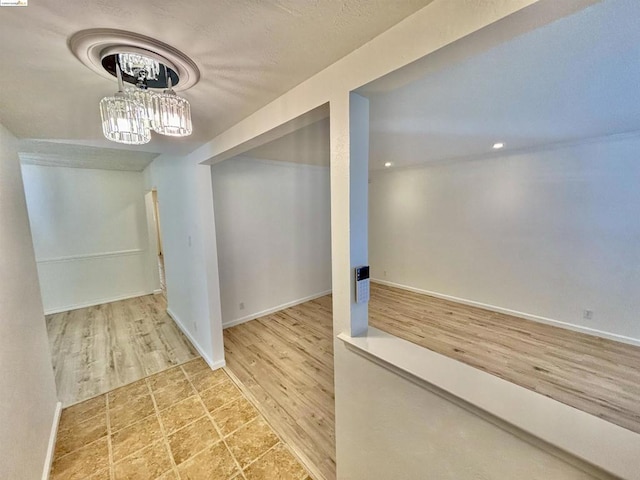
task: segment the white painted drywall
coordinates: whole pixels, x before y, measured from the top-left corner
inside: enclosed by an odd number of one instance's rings
[[[428,6],[244,120],[188,156],[188,160],[195,163],[206,161],[297,117],[327,102],[331,101],[332,282],[334,305],[334,334],[349,330],[351,317],[349,190],[349,120],[346,114],[348,92],[366,83],[535,2],[531,1],[497,0],[474,2],[462,0],[437,0]],[[399,388],[404,382],[392,375],[384,375],[381,367],[368,363],[364,372],[359,366],[360,361],[369,362],[351,355],[342,355],[336,342],[335,370],[336,386],[336,439],[338,477],[342,479],[431,478],[429,464],[413,459],[412,452],[428,449],[435,453],[431,458],[455,459],[461,455],[451,451],[451,442],[436,435],[427,437],[421,432],[431,424],[446,420],[448,427],[462,433],[473,420],[451,416],[445,418],[439,411],[427,419],[422,411],[430,394],[418,388]],[[531,449],[510,449],[512,438],[495,431],[497,440],[488,446],[483,438],[476,437],[466,446],[483,451],[490,447],[499,451],[508,450],[513,458],[499,459],[488,467],[484,478],[502,479],[505,470],[499,462],[528,465]],[[448,462],[451,478],[474,478],[474,456],[468,456],[471,464]],[[526,25],[536,25],[538,12],[520,17]],[[577,472],[568,467],[555,478],[576,478]],[[567,14],[559,11],[557,2],[542,2],[557,15]],[[578,10],[591,2],[575,2],[570,5]],[[532,478],[529,471],[521,469],[521,478]],[[402,396],[403,402],[396,403],[395,388]],[[333,115],[335,105],[339,108],[338,122]],[[361,376],[365,382],[370,379],[372,388],[361,384]],[[390,464],[399,467],[387,476]],[[365,424],[367,428],[358,430],[357,420]],[[541,453],[539,458],[554,458],[549,454]],[[388,437],[394,439],[393,445],[387,442]],[[489,425],[488,430],[500,429]],[[470,455],[465,449],[462,455]]]
[[[531,0],[486,0],[482,2],[470,2],[466,0],[436,0],[430,5],[292,90],[195,151],[186,158],[187,168],[197,169],[196,165],[237,146],[330,101],[332,112],[336,101],[340,102],[340,122],[331,121],[332,247],[332,283],[334,294],[334,334],[350,329],[351,312],[349,193],[349,143],[348,116],[344,115],[349,91],[423,56],[439,48],[535,2]],[[474,464],[479,458],[468,451],[471,447],[491,455],[490,449],[508,452],[512,458],[497,458],[493,464],[486,464],[485,479],[502,479],[505,469],[500,463],[529,465],[531,454],[550,463],[555,457],[535,450],[509,448],[515,439],[503,435],[498,426],[490,425],[486,429],[497,438],[490,444],[480,436],[474,436],[460,453],[453,451],[451,442],[439,435],[424,436],[423,430],[441,421],[462,436],[474,419],[443,415],[445,410],[435,410],[429,418],[423,410],[431,393],[418,388],[408,388],[404,381],[394,375],[385,375],[381,367],[353,355],[342,355],[337,342],[335,364],[338,477],[342,479],[431,478],[430,470],[439,471],[440,466],[418,461],[412,452],[433,451],[432,459],[442,458],[449,468],[450,478],[466,479],[474,477]],[[592,3],[588,1],[564,3],[544,1],[542,11],[557,16],[567,14],[566,7],[578,9]],[[200,221],[196,226],[209,236],[204,253],[215,247],[214,223]],[[549,471],[558,479],[579,478],[580,473],[568,467]],[[535,13],[518,17],[527,25],[534,26],[539,21],[550,21],[546,15]],[[205,211],[199,219],[211,218],[208,204],[196,201],[187,207]],[[532,478],[530,471],[522,468],[520,479]],[[221,338],[222,334],[212,323],[212,337]],[[182,189],[194,188],[199,183],[193,180]],[[207,261],[205,255],[187,261]],[[181,191],[175,195],[190,196],[190,192]],[[390,464],[398,467],[388,476]],[[360,368],[360,361],[367,363],[366,370]],[[396,389],[403,401],[397,403]],[[179,230],[180,219],[174,219]],[[371,385],[362,385],[360,378]]]
[[[372,172],[370,190],[370,236],[372,276],[382,280],[571,324],[595,333],[611,334],[640,342],[640,289],[640,188],[639,137],[596,142],[474,161],[456,162],[405,169]],[[593,319],[583,318],[583,310],[593,310]]]
[[[168,312],[210,365],[215,368],[224,365],[219,289],[217,277],[218,270],[211,187],[210,168],[189,163],[185,158],[164,155],[155,159],[144,171],[146,189],[157,188],[167,294]]]
[[[267,311],[273,311],[304,299],[328,293],[331,288],[330,198],[329,171],[327,167],[235,157],[212,167],[213,188],[223,325],[236,324],[243,320],[255,318]]]
[[[9,480],[31,480],[41,478],[46,467],[48,442],[53,426],[57,400],[49,346],[40,292],[23,188],[16,138],[0,124],[0,473],[0,477]]]
[[[45,312],[62,311],[151,293],[160,286],[153,272],[157,267],[149,256],[149,241],[145,208],[143,176],[141,172],[55,167],[26,164],[22,166],[24,184],[37,261]]]

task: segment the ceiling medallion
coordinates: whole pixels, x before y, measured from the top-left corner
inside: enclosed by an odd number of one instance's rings
[[[151,141],[151,131],[168,136],[186,136],[192,133],[190,102],[176,94],[174,90],[184,90],[196,84],[199,79],[199,71],[194,62],[176,49],[154,39],[134,33],[109,29],[92,29],[76,33],[69,39],[69,47],[78,59],[95,72],[106,78],[116,77],[118,82],[118,92],[101,100],[100,109],[104,136],[111,141],[128,144],[143,144]],[[161,92],[155,92],[151,89],[165,89]],[[124,88],[125,82],[133,86]]]

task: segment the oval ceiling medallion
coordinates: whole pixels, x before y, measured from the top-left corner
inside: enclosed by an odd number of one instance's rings
[[[167,74],[171,75],[175,90],[185,90],[193,86],[199,81],[200,73],[194,61],[178,50],[162,42],[140,34],[116,29],[91,29],[78,32],[69,39],[69,47],[73,54],[85,65],[98,74],[106,78],[113,79],[115,75],[115,68],[111,68],[114,55],[120,53],[141,55],[154,60],[167,67]],[[150,84],[150,88],[162,88],[163,86]]]

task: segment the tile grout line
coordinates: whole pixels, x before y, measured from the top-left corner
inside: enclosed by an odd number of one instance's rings
[[[252,405],[278,438],[280,443],[282,443],[292,456],[298,461],[305,471],[305,474],[300,477],[304,480],[307,476],[314,478],[306,464],[287,442],[272,425],[264,414],[259,406],[257,401],[254,397],[247,394],[249,390],[232,371],[227,371],[229,367],[223,367],[223,369],[227,375],[241,392],[244,398]],[[273,446],[265,454],[276,446]],[[264,455],[260,455],[260,458]]]
[[[157,403],[153,394],[153,390],[150,385],[146,377],[144,380],[151,397],[154,407],[154,411],[155,415],[160,427],[163,442],[168,453],[169,457],[172,467],[171,469],[177,477],[180,480],[181,477],[177,468],[173,455],[164,426],[162,420],[160,416],[160,411],[157,405]],[[163,475],[168,472],[163,472],[162,476]]]
[[[134,451],[129,453],[118,460],[117,462],[114,460],[113,464],[126,460],[153,444],[157,443],[161,440],[156,440]],[[126,429],[131,427],[148,419],[151,417],[157,417],[155,412],[140,420],[136,420],[136,421],[112,433],[115,435]]]
[[[257,416],[248,421],[240,426],[229,433],[225,435],[223,433],[223,438],[226,438],[231,436],[236,433],[241,429],[246,426],[256,421],[257,419],[262,417],[259,412],[258,412]]]
[[[212,410],[215,412],[239,400],[246,400],[256,411],[256,416],[225,435],[204,403],[200,392],[194,385],[191,378],[203,373],[212,371],[208,367],[189,375],[183,367],[189,361],[166,370],[179,369],[182,374],[197,396],[198,401],[204,409],[205,414],[197,419],[184,425],[173,434],[197,422],[206,416],[211,422],[219,436],[219,440],[193,454],[189,460],[217,443],[222,441],[234,462],[239,472],[232,478],[236,480],[247,479],[244,470],[258,461],[282,443],[289,453],[293,453],[293,457],[300,463],[304,471],[300,479],[306,479],[309,474],[304,465],[291,450],[289,446],[273,428],[256,405],[244,392],[244,385],[239,385],[232,375],[224,369],[220,369],[223,375],[222,379],[201,392],[218,387],[228,379],[237,389],[240,395]],[[227,440],[239,430],[257,421],[258,417],[264,421],[278,440],[273,446],[269,448],[242,468],[240,462],[233,453],[230,448]],[[118,432],[144,420],[154,415],[160,427],[160,432],[172,466],[171,470],[179,480],[181,477],[170,446],[168,435],[161,418],[158,404],[155,398],[155,393],[148,379],[159,374],[155,373],[143,378],[147,393],[151,398],[154,408],[154,412],[146,417],[135,421],[128,425],[121,428]],[[104,396],[107,433],[108,457],[109,479],[115,480],[115,467],[114,448],[112,437],[115,433],[111,424],[112,407],[108,394],[123,387],[119,387],[102,394]],[[122,461],[134,455],[145,448],[159,441],[155,441],[118,460]],[[90,445],[100,440],[98,439],[80,448]],[[93,419],[100,415],[97,414],[86,420]],[[79,449],[62,456],[73,453]],[[169,472],[168,469],[163,475]]]
[[[256,458],[246,465],[245,469],[248,468],[259,460],[263,458],[265,456],[270,452],[275,449],[278,445],[282,443],[280,439],[278,437],[278,442],[277,442]]]
[[[154,404],[154,413],[151,414],[124,427],[117,431],[116,433],[122,430],[145,420],[152,416],[154,416],[158,421],[163,431],[161,432],[164,437],[167,437],[176,433],[192,425],[203,418],[208,415],[203,415],[192,421],[186,424],[179,429],[169,435],[165,434],[163,425],[159,414],[169,408],[173,405],[161,410],[157,407],[157,402],[155,402],[154,391],[151,387],[147,379],[156,375],[157,374],[153,374],[140,380],[145,380],[145,384],[151,392],[151,397]],[[192,395],[190,395],[185,399],[181,400],[175,403],[179,403],[192,397],[195,397],[198,393],[191,383],[189,377],[183,369],[180,369],[186,377],[186,379],[190,384],[196,393]],[[118,461],[121,461],[127,459],[139,452],[141,450],[148,447],[150,445],[146,445],[146,446],[139,449],[134,452],[130,453]],[[196,452],[192,457],[208,448],[206,447]],[[160,440],[151,443],[156,443],[160,441]],[[171,455],[173,458],[173,454],[171,450]],[[213,443],[218,443],[219,440]],[[177,469],[177,463],[176,466]]]
[[[304,472],[299,479],[304,480],[309,474],[304,464],[292,450],[255,405],[245,394],[241,387],[236,383],[226,371],[226,369],[223,369],[227,375],[232,381],[241,394],[241,396],[213,410],[216,411],[233,402],[241,398],[244,399],[256,410],[257,414],[254,418],[222,437],[225,439],[236,433],[236,432],[261,418],[266,423],[270,430],[276,437],[278,441],[259,456],[247,464],[244,468],[245,470],[268,454],[272,450],[276,448],[281,443],[293,457],[303,468]]]
[[[118,387],[84,401],[80,402],[91,401],[103,396],[105,409],[104,413],[107,431],[105,435],[81,446],[69,452],[55,458],[55,461],[66,457],[92,445],[106,437],[108,449],[108,470],[110,480],[115,480],[115,462],[112,436],[123,430],[154,416],[160,425],[163,438],[164,440],[166,437],[161,419],[159,417],[159,409],[156,404],[154,395],[147,379],[156,375],[156,373],[130,383],[122,387]],[[129,424],[122,427],[115,432],[111,425],[111,410],[116,410],[111,405],[109,401],[109,394],[122,388],[132,385],[138,382],[144,382],[147,389],[147,393],[151,398],[154,405],[154,412],[141,419],[137,419]],[[159,441],[158,440],[120,458],[119,462],[128,459],[142,450]],[[172,462],[172,471],[180,478],[170,449],[169,447],[170,459]],[[100,412],[85,419],[81,423],[88,422],[101,416]],[[188,376],[181,367],[181,364],[165,370],[165,372],[174,368],[179,368],[189,381]],[[198,359],[193,359],[183,363],[188,363]],[[78,425],[71,427],[75,429]]]
[[[111,462],[110,458],[111,450],[109,422],[108,407],[108,400],[106,394],[102,394],[105,398],[105,410],[104,412],[107,431],[106,435],[104,435],[90,442],[85,443],[63,455],[54,455],[49,476],[52,478],[53,467],[56,462],[78,452],[79,451],[93,445],[106,437],[108,449],[108,463],[109,477],[111,480]],[[74,430],[80,425],[74,425],[65,429],[58,426],[58,434],[63,430]],[[93,420],[100,416],[100,414],[96,414],[80,422],[80,424]]]
[[[122,427],[115,432],[111,430],[110,433],[111,435],[120,433],[121,431],[131,427],[148,419],[152,417],[156,418],[162,429],[163,425],[157,413],[153,395],[153,391],[148,384],[145,377],[142,381],[145,381],[145,385],[151,392],[149,395],[151,399],[154,404],[154,412],[141,419],[137,419],[131,423]],[[158,443],[162,440],[156,440],[124,456],[116,462],[113,459],[113,464],[115,467],[115,464],[128,459],[148,447],[156,443]],[[161,432],[164,437],[164,433],[161,430]],[[137,397],[143,396],[142,394]],[[110,422],[110,416],[109,419]]]
[[[224,435],[209,411],[201,397],[200,392],[193,384],[190,377],[182,367],[183,372],[187,378],[188,381],[196,392],[197,397],[204,409],[205,415],[209,418],[217,432],[220,437],[219,441],[223,442],[228,451],[232,458],[238,469],[239,474],[232,478],[240,477],[246,480],[244,473],[238,461],[226,442]],[[224,381],[221,381],[209,388],[213,388],[222,383]],[[196,456],[197,455],[193,455],[192,458]],[[203,452],[206,448],[202,450]]]
[[[195,387],[191,381],[191,379],[182,367],[183,372],[187,378],[187,379],[196,392],[198,399],[200,402],[206,413],[220,437],[226,448],[237,467],[240,474],[230,478],[236,479],[234,478],[240,477],[245,480],[246,480],[243,470],[239,462],[229,447],[221,430],[215,421],[212,416],[201,397],[200,393]],[[209,388],[213,388],[220,383],[222,383],[222,381],[217,384]],[[222,371],[224,372],[226,376],[226,372]],[[192,458],[196,456],[194,455]]]
[[[194,390],[195,394],[191,395],[159,411],[162,412],[170,408],[177,403],[184,401],[191,397],[196,395],[200,396],[200,393],[192,383],[190,379],[187,374],[187,379]],[[213,410],[217,410],[226,406],[235,401],[241,397],[237,397],[223,404],[215,409]],[[225,380],[223,380],[208,388],[205,391],[216,387]],[[186,424],[178,430],[181,430],[187,426],[191,424],[198,420],[194,420]]]
[[[106,435],[84,444],[77,448],[64,454],[64,455],[55,456],[54,461],[64,458],[73,453],[75,453],[80,450],[97,442],[106,436]],[[83,423],[87,421],[92,420],[101,415],[99,414],[91,417],[79,423]],[[72,426],[67,429],[58,429],[58,435],[61,430],[67,430],[76,429],[77,425]],[[106,410],[105,413],[106,415]]]

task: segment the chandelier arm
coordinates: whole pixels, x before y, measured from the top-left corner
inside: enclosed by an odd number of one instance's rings
[[[118,83],[118,90],[119,94],[124,92],[124,87],[123,83],[122,74],[118,60],[116,60],[116,71]]]
[[[167,79],[167,89],[168,91],[172,91],[172,80],[171,76],[168,71],[166,66],[163,65],[165,70],[165,76]]]

